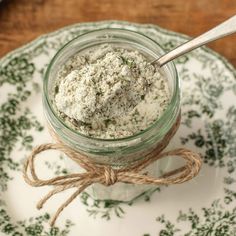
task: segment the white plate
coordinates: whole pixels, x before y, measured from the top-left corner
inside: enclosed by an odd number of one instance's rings
[[[137,200],[127,204],[111,201],[94,201],[85,192],[65,210],[57,222],[57,227],[50,229],[48,225],[48,220],[60,203],[67,197],[69,193],[64,193],[51,199],[40,212],[35,209],[36,202],[51,188],[30,188],[23,180],[21,172],[23,159],[29,154],[32,146],[50,141],[50,137],[45,127],[41,99],[43,74],[51,58],[61,46],[74,37],[87,31],[107,27],[116,27],[134,30],[142,33],[157,41],[164,49],[169,50],[185,41],[188,37],[165,30],[153,25],[144,25],[114,21],[79,24],[71,26],[41,37],[21,48],[10,53],[0,60],[0,190],[0,234],[18,236],[23,235],[46,236],[50,235],[61,236],[73,236],[77,235],[86,236],[154,236],[191,235],[207,236],[236,235],[236,141],[236,82],[235,69],[223,58],[207,48],[198,49],[176,60],[177,67],[181,81],[182,91],[182,125],[170,146],[176,147],[185,146],[203,154],[204,165],[199,175],[190,182],[179,185],[159,188],[152,194],[148,192]],[[52,160],[44,158],[39,165],[45,176],[65,172],[64,162],[54,154]],[[47,157],[52,156],[47,152]]]

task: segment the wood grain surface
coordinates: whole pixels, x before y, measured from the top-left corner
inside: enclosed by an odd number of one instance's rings
[[[0,57],[4,55],[8,52],[32,40],[41,35],[60,28],[74,23],[116,19],[117,20],[124,20],[141,23],[149,23],[156,24],[167,29],[179,32],[192,36],[196,36],[228,18],[236,13],[236,0],[4,0],[0,5]],[[208,46],[226,57],[236,67],[236,35],[233,35],[210,44]]]

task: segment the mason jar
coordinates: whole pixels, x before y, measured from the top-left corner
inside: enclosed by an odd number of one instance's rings
[[[61,48],[56,54],[50,63],[45,74],[43,92],[43,101],[45,116],[49,126],[64,144],[76,151],[87,156],[96,163],[109,165],[113,168],[117,168],[126,167],[139,160],[158,146],[171,131],[178,121],[180,116],[180,93],[178,76],[176,70],[175,65],[171,62],[162,67],[162,72],[168,83],[171,96],[169,104],[159,119],[158,119],[151,125],[144,130],[131,136],[115,139],[104,139],[89,137],[68,126],[61,117],[59,117],[54,104],[54,93],[58,71],[68,60],[68,59],[76,54],[84,53],[85,50],[89,50],[104,43],[131,50],[137,50],[147,57],[151,61],[159,57],[165,53],[158,43],[149,38],[143,34],[124,29],[111,28],[92,31],[75,38]],[[93,198],[103,200],[108,199],[122,201],[129,201],[135,198],[144,192],[155,187],[148,185],[137,185],[125,183],[116,183],[109,187],[99,184],[95,184],[86,189]],[[168,165],[168,161],[164,159],[148,166],[145,172],[153,176],[157,176],[164,172]],[[68,158],[65,158],[66,166],[69,172],[80,172],[82,171],[78,165],[74,163]]]

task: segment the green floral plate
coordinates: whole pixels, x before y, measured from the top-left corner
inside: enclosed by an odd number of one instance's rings
[[[50,141],[50,137],[45,127],[41,99],[43,75],[48,63],[59,48],[74,37],[88,31],[100,28],[111,27],[125,28],[140,32],[152,38],[160,43],[164,49],[169,50],[185,41],[188,37],[165,30],[153,25],[144,25],[115,21],[102,22],[79,24],[71,26],[41,37],[21,48],[10,53],[0,60],[0,199],[0,234],[16,236],[24,235],[41,236],[73,236],[77,235],[86,236],[157,236],[188,235],[209,236],[236,235],[236,96],[236,76],[235,69],[223,58],[214,52],[206,48],[198,49],[180,58],[175,61],[182,83],[182,124],[171,145],[178,147],[182,145],[201,153],[204,159],[204,165],[199,175],[191,181],[180,185],[158,188],[153,192],[147,192],[134,201],[126,204],[110,200],[104,201],[94,200],[85,192],[64,211],[57,222],[57,226],[52,228],[48,227],[48,221],[58,206],[70,193],[63,193],[48,202],[42,211],[36,210],[35,206],[38,201],[50,188],[30,188],[23,180],[21,171],[24,158],[30,153],[31,148],[35,145]],[[63,159],[58,153],[52,153],[49,160],[45,158],[39,163],[43,177],[67,172]]]

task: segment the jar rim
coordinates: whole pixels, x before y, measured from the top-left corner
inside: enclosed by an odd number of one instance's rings
[[[140,32],[133,31],[128,29],[116,28],[103,28],[89,31],[78,36],[74,38],[62,46],[56,53],[53,57],[48,66],[45,74],[43,86],[43,96],[44,100],[50,109],[54,117],[61,125],[74,134],[90,140],[106,142],[110,142],[129,141],[140,137],[167,119],[168,115],[175,105],[175,101],[178,100],[179,92],[179,79],[177,71],[175,65],[171,60],[168,64],[172,71],[175,79],[175,84],[170,102],[159,118],[157,119],[150,125],[145,129],[132,135],[119,138],[112,139],[112,138],[107,139],[88,136],[72,128],[63,121],[56,113],[49,98],[48,88],[49,76],[51,70],[55,62],[60,55],[74,42],[80,38],[96,32],[102,32],[106,33],[113,32],[125,32],[135,36],[141,37],[153,43],[160,49],[164,52],[166,51],[156,41]],[[160,57],[156,53],[156,58]]]

